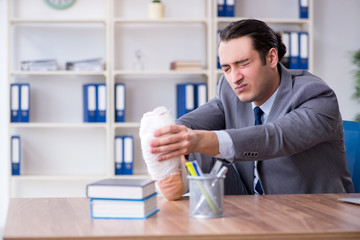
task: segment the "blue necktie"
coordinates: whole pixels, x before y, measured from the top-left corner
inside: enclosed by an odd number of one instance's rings
[[[263,113],[263,112],[260,107],[256,106],[254,109],[255,123],[255,125],[260,125],[262,124],[261,117]],[[256,161],[254,164],[254,174],[255,192],[256,192],[261,195],[263,194],[263,191],[259,180],[256,176],[255,174],[256,170]]]

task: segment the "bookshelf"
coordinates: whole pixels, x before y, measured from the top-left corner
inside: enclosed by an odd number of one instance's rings
[[[8,0],[8,45],[9,53],[8,86],[13,83],[30,83],[30,123],[9,123],[8,139],[13,135],[20,135],[22,147],[22,175],[12,177],[9,164],[10,197],[74,197],[85,196],[85,184],[104,178],[119,177],[147,178],[146,167],[141,155],[140,142],[138,132],[142,115],[158,106],[164,105],[176,116],[175,87],[177,83],[192,82],[206,82],[208,86],[208,98],[215,97],[217,81],[222,72],[216,68],[217,44],[216,36],[217,30],[229,23],[247,17],[259,18],[281,30],[308,30],[310,43],[309,68],[313,69],[312,37],[313,29],[312,16],[313,6],[310,0],[309,19],[299,19],[297,14],[298,4],[297,0],[292,0],[291,8],[295,8],[290,16],[267,16],[248,7],[251,13],[243,12],[242,6],[257,5],[250,0],[237,0],[235,17],[217,17],[217,0],[163,0],[165,7],[165,17],[161,19],[147,19],[147,5],[150,0],[79,0],[67,10],[55,10],[50,8],[41,0]],[[95,82],[107,84],[107,119],[105,123],[84,123],[82,119],[83,113],[82,84]],[[114,175],[114,140],[116,135],[132,135],[134,139],[134,175]],[[105,70],[96,72],[80,72],[63,70],[65,61],[87,59],[101,56],[106,64]],[[60,66],[58,71],[20,71],[20,60],[56,58]],[[114,88],[116,83],[126,83],[126,122],[114,122],[115,100]],[[203,66],[203,70],[185,71],[169,71],[170,62],[175,60],[200,60]],[[136,67],[135,51],[140,51],[143,62],[142,70]],[[276,8],[277,4],[283,4],[284,0],[272,0]]]

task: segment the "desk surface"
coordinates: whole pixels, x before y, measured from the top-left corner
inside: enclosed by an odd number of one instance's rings
[[[84,239],[88,238],[95,239],[214,239],[360,239],[360,205],[341,202],[337,198],[360,197],[360,194],[315,194],[310,195],[277,195],[255,196],[225,196],[224,205],[224,217],[211,219],[195,219],[189,217],[189,202],[186,196],[180,200],[170,202],[158,196],[158,206],[160,211],[146,220],[129,220],[91,219],[89,212],[89,201],[85,198],[63,198],[11,199],[3,239]]]

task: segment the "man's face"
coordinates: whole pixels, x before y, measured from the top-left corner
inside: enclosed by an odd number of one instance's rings
[[[258,105],[262,105],[275,91],[278,85],[274,88],[276,81],[274,78],[273,63],[271,66],[268,54],[266,57],[267,60],[264,66],[257,51],[253,49],[251,38],[247,36],[238,38],[230,40],[226,42],[221,42],[219,46],[219,58],[225,77],[234,91],[235,93],[242,102],[254,102]]]

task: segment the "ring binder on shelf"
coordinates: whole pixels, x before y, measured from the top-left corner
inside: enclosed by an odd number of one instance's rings
[[[125,120],[125,84],[121,83],[117,83],[116,85],[115,83],[115,122],[124,122]]]
[[[12,175],[20,175],[21,154],[21,149],[20,136],[12,136],[11,139],[11,161]]]

